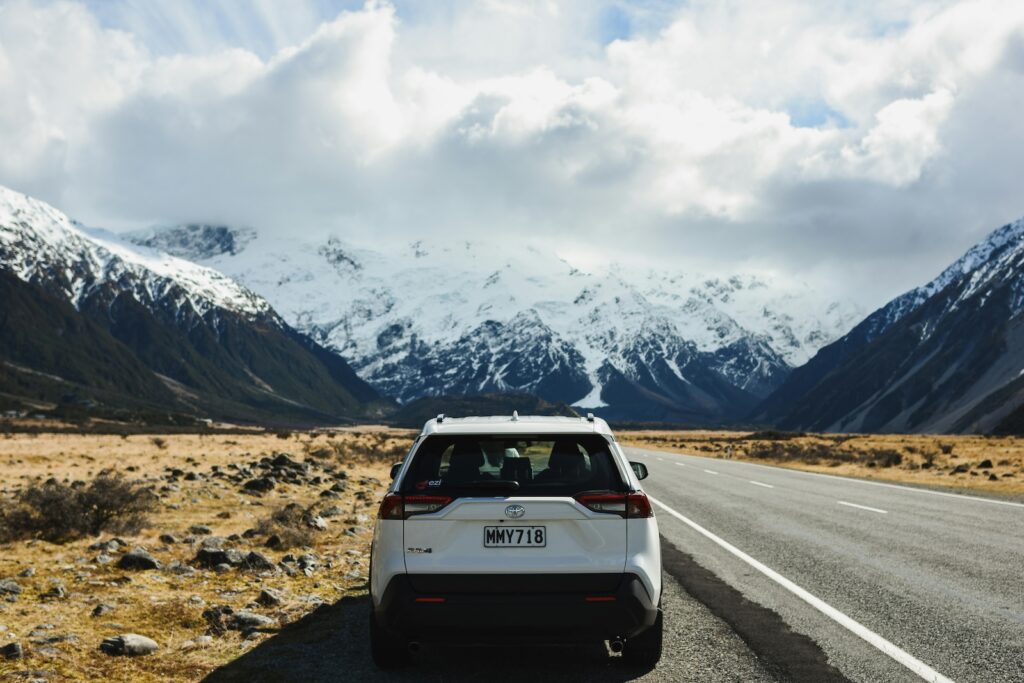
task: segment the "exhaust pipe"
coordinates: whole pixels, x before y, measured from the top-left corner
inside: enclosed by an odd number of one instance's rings
[[[624,642],[620,639],[617,638],[609,641],[609,645],[612,652],[617,654],[622,652],[624,647]]]
[[[421,648],[421,643],[418,641],[410,641],[407,646],[410,654],[414,655],[420,652]]]

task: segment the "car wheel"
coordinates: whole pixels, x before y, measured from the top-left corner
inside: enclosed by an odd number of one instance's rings
[[[377,667],[384,670],[399,668],[407,665],[412,661],[408,649],[408,644],[404,639],[394,635],[379,626],[371,608],[369,621],[370,641],[371,651],[373,660]]]
[[[655,622],[651,627],[638,635],[629,639],[624,643],[623,656],[624,661],[630,665],[653,669],[661,659],[663,636],[663,624],[662,613],[659,609]]]

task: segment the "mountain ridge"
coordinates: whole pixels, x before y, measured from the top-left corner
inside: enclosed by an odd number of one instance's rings
[[[243,421],[326,423],[383,414],[389,405],[338,357],[287,325],[265,300],[219,272],[169,255],[122,242],[116,236],[76,224],[52,206],[5,188],[0,188],[0,264],[9,298],[0,304],[5,320],[16,314],[22,336],[9,335],[2,359],[7,363],[7,380],[24,391],[41,393],[58,402],[101,403],[106,411],[141,408]],[[63,336],[73,329],[88,353],[76,355]],[[55,396],[61,380],[75,386],[72,394]],[[61,366],[59,356],[80,359],[82,367]],[[139,376],[141,366],[150,374],[139,386],[127,380]],[[12,365],[37,372],[32,383],[25,372],[13,374]],[[105,368],[113,384],[98,392]],[[61,351],[48,357],[40,350],[49,348]],[[68,380],[59,373],[63,372],[87,381]]]
[[[807,289],[777,291],[760,275],[711,278],[692,273],[655,271],[633,272],[613,264],[599,271],[586,272],[557,255],[530,245],[498,246],[475,242],[413,242],[383,251],[353,246],[337,237],[276,239],[246,228],[242,250],[227,226],[189,226],[150,230],[128,236],[146,247],[168,248],[232,276],[269,299],[289,323],[349,359],[361,377],[402,403],[433,395],[527,391],[551,402],[564,402],[616,419],[678,419],[697,424],[723,423],[742,415],[780,383],[797,363],[845,330],[860,314],[851,306],[832,302],[808,303],[815,296]],[[821,313],[821,321],[803,313],[808,306]]]

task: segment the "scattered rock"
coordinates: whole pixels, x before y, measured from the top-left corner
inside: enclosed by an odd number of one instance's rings
[[[122,555],[117,564],[117,568],[132,570],[148,570],[161,569],[161,563],[144,549],[137,548],[123,555]]]
[[[207,536],[212,534],[212,529],[207,525],[200,525],[194,525],[189,528],[189,532],[194,535],[201,536]]]
[[[227,519],[231,518],[232,515],[230,511],[223,511],[217,514],[217,518],[222,519]]]
[[[990,481],[998,481],[999,478],[994,474],[990,473],[988,477],[989,482]]]
[[[193,560],[193,564],[210,569],[215,568],[219,565],[224,564],[231,566],[238,566],[243,563],[244,557],[241,552],[235,549],[226,549],[200,548]]]
[[[960,464],[955,466],[951,472],[953,474],[965,473],[969,471],[969,465],[965,464]]]
[[[93,617],[98,617],[103,616],[113,611],[114,607],[108,604],[100,603],[92,610],[91,615]]]
[[[222,549],[228,540],[223,537],[217,536],[208,536],[202,540],[201,545],[202,548],[211,549]]]
[[[190,576],[196,574],[196,569],[177,560],[173,560],[167,567],[167,571],[180,576]]]
[[[126,547],[126,544],[120,539],[115,538],[105,541],[99,541],[88,546],[88,550],[108,552],[118,552],[122,547]]]
[[[249,481],[244,484],[244,489],[251,492],[262,493],[272,491],[276,486],[275,478],[267,476],[268,477],[260,477]]]
[[[104,565],[113,562],[113,557],[105,553],[101,553],[94,558],[94,562],[98,564]]]
[[[283,601],[281,594],[277,591],[271,588],[263,588],[256,600],[257,603],[267,607],[280,605]]]
[[[304,519],[305,522],[310,528],[322,531],[327,529],[328,525],[325,519],[318,515],[307,515]]]
[[[56,600],[65,599],[67,596],[67,592],[64,586],[58,583],[46,592],[40,595],[40,598],[44,600]]]
[[[100,646],[101,650],[108,655],[117,656],[139,656],[151,654],[159,648],[156,642],[149,638],[141,635],[129,633],[104,639]]]
[[[16,642],[0,647],[0,657],[9,660],[19,660],[24,658],[24,651],[22,645],[17,642]]]
[[[168,533],[164,533],[159,536],[159,540],[163,543],[169,545],[177,544],[179,539],[172,534]]]
[[[246,555],[243,562],[243,566],[247,569],[254,571],[270,571],[275,569],[274,563],[264,555],[258,552],[252,551]]]
[[[990,459],[984,459],[978,466],[979,469],[990,469],[994,466]]]
[[[315,555],[311,553],[301,555],[297,558],[296,563],[301,570],[308,576],[311,576],[319,566],[319,558]]]
[[[17,577],[25,578],[29,578],[34,576],[36,572],[33,567],[28,567],[19,573]]]
[[[15,581],[11,579],[7,579],[3,580],[0,580],[0,595],[19,595],[22,591],[21,586]]]
[[[268,537],[265,543],[266,547],[274,549],[279,548],[283,546],[283,542],[280,536],[276,534],[272,534],[272,535]]]
[[[247,610],[239,610],[232,615],[229,628],[234,630],[247,631],[263,628],[270,628],[276,626],[276,621],[269,617]]]

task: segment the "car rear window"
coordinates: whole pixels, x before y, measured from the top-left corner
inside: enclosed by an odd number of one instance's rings
[[[436,493],[448,495],[521,496],[574,496],[586,491],[605,491],[622,492],[627,489],[618,472],[606,441],[598,435],[494,436],[429,436],[413,454],[413,461],[401,487],[403,493]]]

